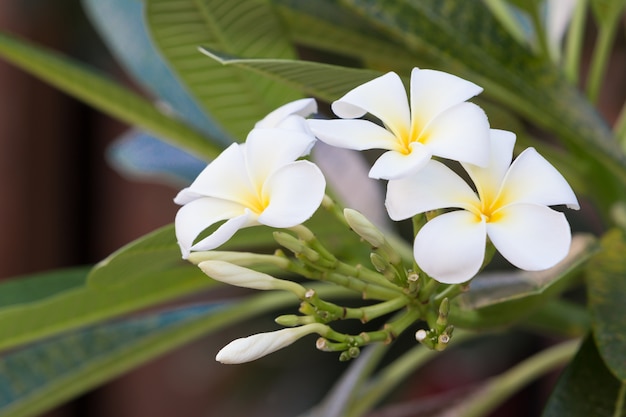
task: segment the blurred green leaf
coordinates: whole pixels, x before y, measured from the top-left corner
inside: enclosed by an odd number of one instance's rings
[[[0,364],[0,414],[7,417],[36,415],[111,378],[187,341],[198,333],[188,331],[200,321],[213,323],[214,328],[218,322],[212,317],[221,317],[225,325],[224,315],[218,305],[199,305],[149,315],[117,322],[98,325],[53,338],[4,355]]]
[[[30,303],[82,285],[91,267],[77,267],[75,268],[63,269],[51,271],[30,275],[15,277],[4,281],[0,281],[0,310],[9,306],[17,304]]]
[[[599,354],[592,338],[588,337],[584,342],[574,359],[564,371],[550,397],[541,417],[562,417],[621,416],[626,415],[626,404],[624,397],[626,390],[624,384],[617,380],[606,367]]]
[[[0,310],[0,351],[51,336],[66,331],[108,319],[186,295],[197,293],[215,286],[215,281],[209,279],[197,268],[192,265],[181,264],[149,274],[149,279],[136,279],[105,288],[94,288],[84,285],[77,285],[31,302],[10,305]],[[61,281],[65,279],[61,276],[57,276]]]
[[[593,15],[599,26],[608,25],[612,25],[614,21],[619,20],[623,11],[626,6],[626,0],[590,0],[590,4]]]
[[[228,58],[207,49],[203,49],[204,53],[217,62],[226,66],[231,66],[243,68],[270,78],[274,79],[298,89],[309,95],[313,95],[323,100],[330,101],[337,99],[351,89],[382,74],[376,71],[345,67],[308,61],[272,59],[250,59]]]
[[[247,57],[266,58],[294,58],[295,54],[284,33],[271,6],[265,0],[236,0],[225,2],[218,0],[195,1],[191,0],[147,0],[146,5],[146,17],[154,42],[188,89],[208,113],[239,141],[244,140],[248,132],[258,120],[279,106],[300,97],[297,92],[256,75],[225,67],[203,57],[198,50],[199,45],[224,53]]]
[[[626,292],[626,238],[622,230],[613,230],[605,235],[601,241],[602,251],[592,258],[586,269],[589,307],[592,315],[592,325],[594,335],[600,354],[613,374],[622,381],[626,382],[626,305],[623,298]]]
[[[463,2],[448,0],[427,0],[416,2],[404,0],[392,0],[381,2],[374,0],[340,0],[341,3],[369,21],[371,26],[386,36],[393,38],[395,42],[406,47],[408,53],[433,67],[451,72],[471,80],[485,88],[485,94],[500,101],[531,121],[555,134],[567,144],[571,151],[586,155],[590,167],[583,168],[590,173],[590,183],[608,184],[604,187],[595,187],[594,192],[598,194],[606,193],[605,199],[615,199],[623,194],[623,187],[611,188],[616,178],[622,183],[626,183],[626,157],[619,147],[606,123],[575,86],[567,82],[559,69],[547,59],[536,56],[513,39],[495,19],[482,2]]]
[[[317,0],[313,2],[306,0],[271,0],[277,11],[290,36],[295,43],[319,50],[328,51],[341,56],[360,60],[368,67],[384,72],[392,70],[404,69],[408,73],[413,67],[417,65],[415,57],[409,55],[403,46],[378,33],[374,32],[366,20],[339,6],[335,0]]]
[[[195,130],[160,111],[150,102],[93,69],[71,59],[28,43],[15,37],[0,33],[0,56],[25,71],[39,78],[55,87],[120,120],[145,130],[204,159],[213,159],[221,149]]]
[[[597,250],[596,239],[589,235],[576,235],[573,240],[570,252],[566,258],[554,267],[544,271],[533,272],[527,271],[517,271],[505,273],[488,273],[482,274],[472,280],[470,284],[470,291],[456,298],[452,306],[450,322],[459,327],[473,328],[477,329],[498,327],[512,324],[528,316],[564,290],[570,287],[579,276],[579,272],[585,263]]]

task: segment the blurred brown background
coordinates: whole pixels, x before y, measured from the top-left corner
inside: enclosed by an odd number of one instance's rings
[[[96,262],[124,244],[158,227],[172,222],[177,208],[172,201],[177,190],[161,185],[128,181],[105,164],[104,152],[107,145],[127,127],[62,94],[0,60],[0,279],[49,269]],[[215,365],[213,359],[216,349],[227,340],[247,331],[242,329],[218,340],[199,341],[153,362],[46,415],[58,417],[82,416],[115,417],[138,416],[167,417],[221,416],[242,415],[243,409],[224,409],[217,405],[229,394],[229,388],[239,384],[233,377],[240,371]],[[17,33],[35,42],[61,51],[99,67],[131,85],[111,59],[89,26],[77,0],[2,0],[0,4],[0,30]],[[247,369],[257,376],[244,389],[248,394],[244,400],[253,416],[272,416],[271,407],[284,407],[284,397],[266,393],[268,377],[278,393],[282,388],[297,403],[299,382],[293,385],[294,378],[303,377],[287,371],[280,379],[274,371],[282,366],[279,357],[297,361],[296,353],[281,353],[277,357],[265,359]],[[603,92],[601,108],[608,120],[615,118],[625,95],[626,47],[621,35],[609,78],[615,79],[614,88]],[[540,402],[545,399],[545,381],[524,391],[513,406],[504,407],[498,416],[537,415],[537,404],[529,405],[528,395]],[[471,361],[448,362],[447,366],[460,385],[473,378]],[[495,352],[504,363],[508,359],[515,361],[527,354],[526,347],[510,342],[508,356]],[[324,382],[320,389],[328,388],[333,375],[323,373],[324,367],[316,373],[309,370],[306,378]],[[315,352],[309,361],[336,365],[336,358]],[[491,371],[506,369],[507,363],[492,364]],[[437,385],[434,373],[429,380]]]

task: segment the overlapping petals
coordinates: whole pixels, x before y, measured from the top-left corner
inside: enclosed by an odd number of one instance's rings
[[[333,112],[342,119],[334,120],[308,120],[311,130],[321,140],[334,146],[358,150],[373,149],[383,149],[387,150],[373,165],[368,176],[379,179],[398,179],[416,172],[425,166],[433,155],[483,166],[487,164],[489,128],[487,117],[479,107],[465,101],[481,92],[481,88],[470,82],[444,72],[414,68],[411,74],[410,105],[401,78],[393,71],[353,89],[332,105]],[[356,119],[368,113],[379,119],[385,127],[366,120]]]
[[[308,220],[319,206],[324,196],[325,182],[324,176],[315,164],[298,158],[307,155],[315,142],[315,138],[308,129],[302,115],[315,109],[313,100],[299,100],[275,111],[260,122],[250,133],[245,144],[232,144],[199,174],[195,181],[187,188],[182,190],[175,199],[175,203],[183,205],[177,214],[175,222],[177,239],[184,258],[192,251],[214,249],[227,241],[241,228],[262,224],[281,228],[294,226]],[[201,233],[223,221],[211,234],[196,242]]]
[[[526,150],[511,164],[515,136],[509,132],[492,130],[490,141],[490,163],[485,167],[463,164],[476,188],[476,192],[454,172],[439,162],[430,161],[424,169],[416,175],[389,182],[386,203],[390,216],[397,221],[429,210],[457,208],[462,210],[444,213],[424,225],[415,238],[414,253],[416,261],[424,271],[440,282],[449,283],[462,283],[472,278],[483,265],[485,244],[487,236],[501,254],[514,265],[524,270],[541,270],[551,267],[566,256],[571,242],[571,232],[565,216],[547,206],[563,204],[574,209],[580,208],[571,188],[559,172],[532,148]]]

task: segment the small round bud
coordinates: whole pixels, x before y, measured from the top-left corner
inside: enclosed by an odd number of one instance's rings
[[[427,336],[427,332],[423,329],[421,329],[416,332],[415,337],[418,342],[421,342],[425,340]]]

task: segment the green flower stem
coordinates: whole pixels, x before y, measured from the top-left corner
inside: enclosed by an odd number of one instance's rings
[[[336,272],[340,274],[362,279],[367,282],[395,290],[400,290],[400,288],[389,281],[381,274],[365,267],[361,265],[354,266],[343,262],[339,262],[336,268]]]
[[[470,288],[468,283],[463,284],[455,284],[447,286],[444,290],[435,295],[432,299],[432,302],[436,303],[440,303],[443,299],[447,298],[451,300],[457,296],[465,292]]]
[[[578,84],[579,78],[582,48],[585,22],[587,15],[587,0],[578,0],[570,24],[567,35],[564,60],[564,72],[567,79],[574,85]]]
[[[413,372],[425,364],[430,360],[439,356],[440,352],[428,349],[421,345],[417,345],[412,349],[404,354],[382,370],[378,375],[366,382],[346,413],[346,417],[358,417],[363,415],[370,410],[398,386],[400,382],[407,378]],[[456,331],[454,339],[456,344],[463,342],[476,336],[476,334],[462,331]]]
[[[350,227],[345,218],[343,212],[343,208],[336,203],[332,198],[327,195],[325,195],[322,201],[321,206],[325,209],[329,211],[340,223],[344,225],[348,228]]]
[[[455,415],[459,417],[481,417],[487,415],[504,401],[532,380],[554,369],[563,365],[573,357],[579,346],[579,340],[570,340],[544,350],[518,364],[504,373],[490,379],[477,391],[464,401],[454,408]]]
[[[314,291],[307,291],[304,299],[317,309],[317,315],[326,322],[330,321],[348,319],[357,319],[364,323],[370,320],[387,314],[405,307],[410,301],[409,297],[401,296],[394,299],[364,307],[356,308],[348,308],[322,300]]]
[[[367,299],[388,300],[396,298],[403,292],[399,289],[395,289],[383,287],[375,284],[365,282],[357,278],[323,270],[313,269],[304,264],[291,261],[286,269],[288,271],[293,272],[310,279],[333,283],[348,289],[359,292],[363,298]]]
[[[204,261],[211,260],[219,260],[231,263],[239,266],[246,267],[264,265],[270,265],[278,267],[282,269],[287,269],[289,265],[289,259],[283,256],[264,254],[260,254],[249,252],[223,251],[204,251],[200,252],[192,252],[187,260],[196,265]]]
[[[409,299],[406,297],[399,297],[394,299],[368,306],[359,308],[345,308],[346,313],[344,317],[358,319],[365,323],[373,319],[390,313],[398,310],[404,307],[409,303]]]
[[[608,24],[600,25],[592,57],[587,83],[586,93],[588,98],[592,103],[596,103],[600,92],[601,84],[605,74],[617,26],[619,15],[609,21]]]

